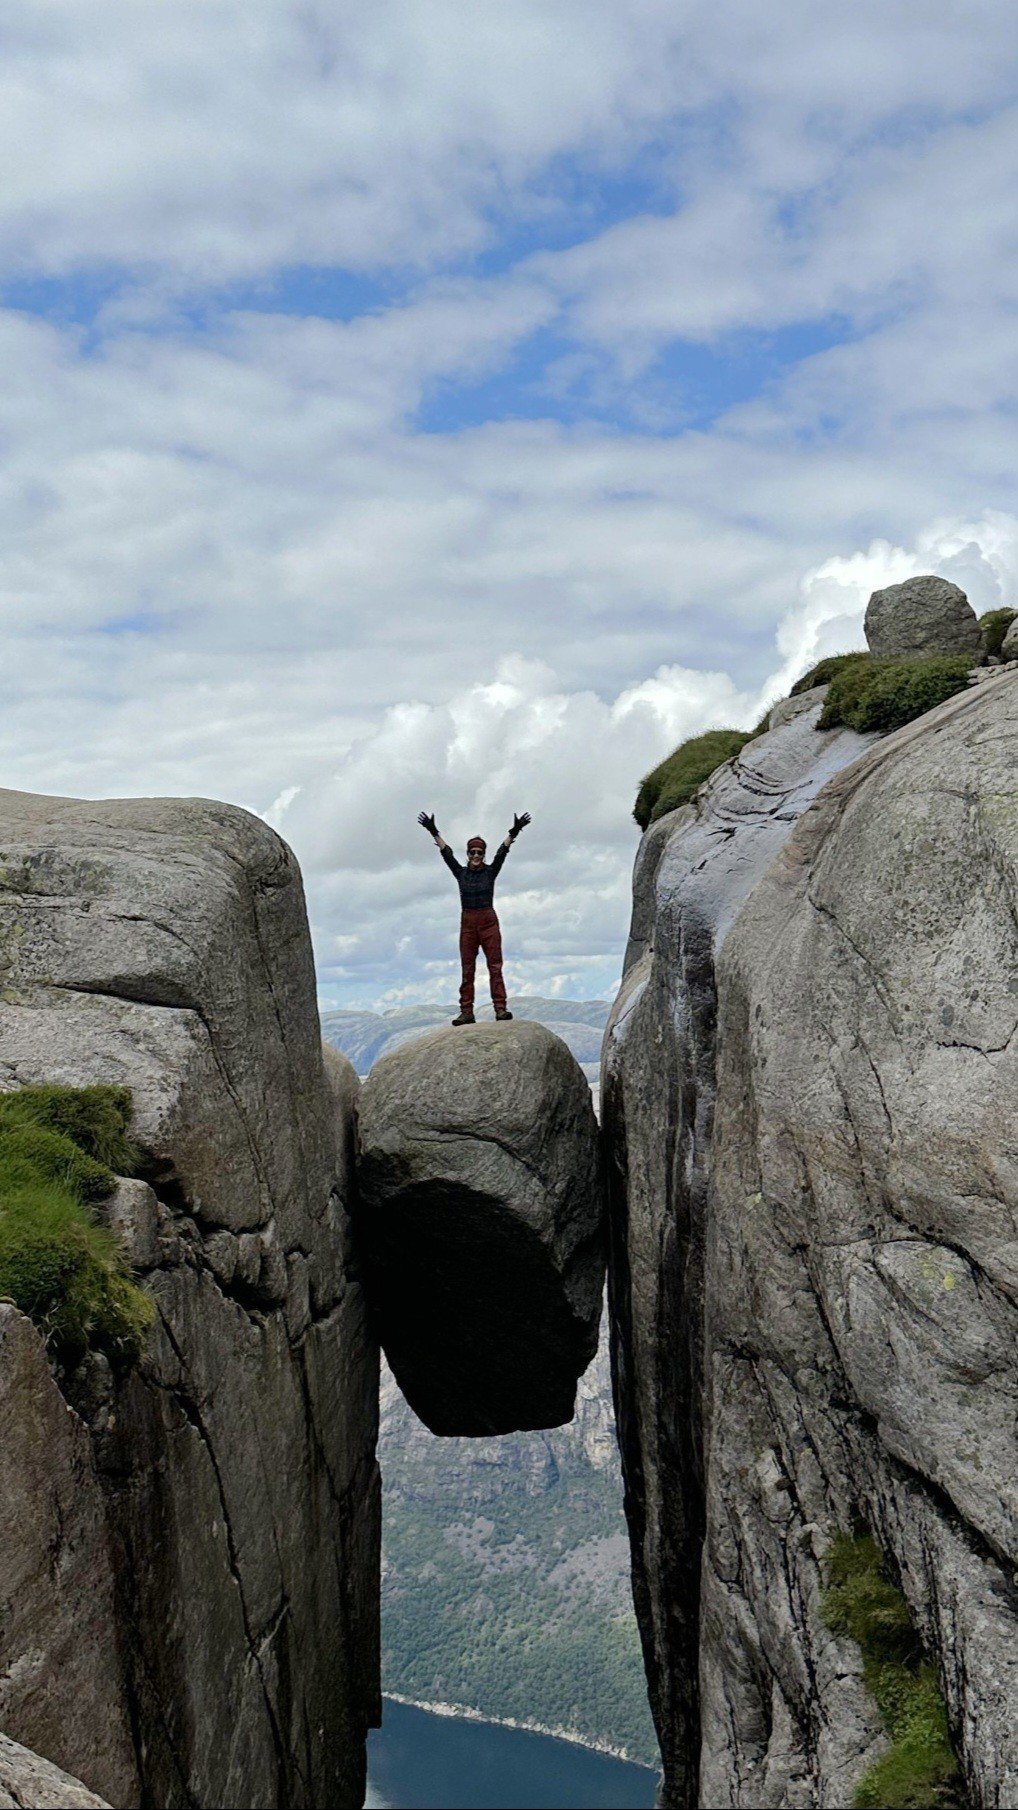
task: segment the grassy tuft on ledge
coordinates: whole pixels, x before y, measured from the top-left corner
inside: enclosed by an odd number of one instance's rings
[[[927,659],[874,661],[867,655],[842,666],[832,677],[818,724],[820,731],[844,724],[860,732],[889,732],[909,723],[967,687],[972,662],[968,656],[937,656]]]
[[[98,1085],[79,1088],[50,1084],[22,1088],[16,1092],[0,1095],[0,1128],[25,1123],[44,1127],[69,1139],[84,1153],[110,1171],[125,1175],[133,1174],[138,1164],[138,1152],[128,1133],[132,1107],[130,1090],[125,1087]],[[107,1193],[113,1189],[111,1180]]]
[[[875,1700],[892,1746],[866,1770],[852,1799],[856,1810],[963,1810],[965,1800],[961,1774],[950,1743],[946,1714],[934,1665],[924,1660],[903,1594],[890,1579],[880,1547],[869,1534],[853,1537],[838,1533],[826,1558],[826,1586],[821,1603],[825,1625],[837,1634],[853,1639],[862,1651],[864,1681]]]
[[[662,816],[686,803],[719,766],[736,755],[751,738],[750,733],[734,730],[710,730],[685,742],[642,780],[632,814],[642,830]]]
[[[791,697],[823,684],[828,688],[816,728],[827,731],[843,724],[861,733],[887,733],[911,722],[967,687],[973,663],[968,656],[935,656],[917,659],[876,660],[865,650],[823,658],[794,684]],[[641,781],[632,815],[642,829],[689,801],[717,768],[738,754],[745,745],[768,728],[770,708],[752,732],[726,729],[708,731],[684,742]]]
[[[1001,608],[984,613],[978,619],[978,624],[983,634],[984,645],[988,655],[1000,656],[1004,639],[1012,623],[1018,616],[1018,612],[1008,608]]]
[[[868,663],[872,657],[863,650],[824,657],[804,674],[792,687],[790,696],[797,696],[818,686],[829,684],[838,673],[859,662]]]
[[[139,1353],[154,1314],[151,1301],[132,1280],[117,1237],[93,1218],[92,1206],[113,1192],[117,1172],[131,1173],[138,1157],[128,1135],[130,1091],[102,1086],[77,1089],[47,1085],[0,1096],[0,1298],[10,1300],[35,1322],[58,1362],[77,1363],[89,1349],[101,1350],[114,1364],[132,1361]]]

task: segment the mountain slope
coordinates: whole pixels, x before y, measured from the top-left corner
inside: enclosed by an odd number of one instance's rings
[[[570,1426],[555,1431],[484,1439],[435,1439],[411,1413],[390,1374],[383,1370],[379,1456],[383,1475],[383,1689],[421,1702],[459,1704],[498,1719],[514,1719],[562,1729],[654,1764],[656,1752],[630,1595],[628,1542],[623,1513],[606,1350],[602,1349],[579,1386],[576,1418]]]

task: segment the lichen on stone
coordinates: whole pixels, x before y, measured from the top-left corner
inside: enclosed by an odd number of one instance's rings
[[[965,1802],[960,1771],[950,1743],[946,1712],[935,1667],[925,1659],[902,1592],[889,1577],[883,1553],[872,1535],[837,1533],[826,1558],[826,1586],[822,1600],[823,1620],[832,1632],[852,1639],[861,1648],[864,1680],[877,1705],[892,1747],[873,1762],[857,1785],[852,1802],[857,1810],[960,1810]]]

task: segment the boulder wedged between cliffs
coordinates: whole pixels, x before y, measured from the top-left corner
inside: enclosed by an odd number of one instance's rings
[[[565,1044],[540,1024],[520,1021],[433,1032],[377,1063],[363,1089],[360,1103],[357,1226],[369,1297],[387,1359],[411,1407],[435,1434],[483,1436],[562,1425],[572,1417],[576,1383],[596,1351],[604,1271],[602,1196],[597,1129],[587,1081]]]

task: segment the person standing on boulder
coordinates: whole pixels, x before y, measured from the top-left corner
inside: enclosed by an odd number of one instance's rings
[[[490,865],[485,863],[486,843],[480,836],[471,837],[467,844],[467,863],[465,867],[459,863],[437,829],[435,817],[422,811],[417,820],[429,833],[458,882],[461,899],[460,952],[461,962],[460,1013],[452,1022],[456,1026],[474,1023],[475,968],[478,951],[482,948],[487,962],[491,995],[497,1020],[510,1021],[513,1015],[507,1008],[500,926],[493,904],[494,884],[510,848],[522,829],[531,821],[529,812],[514,816],[513,824]]]

